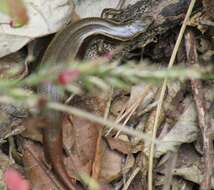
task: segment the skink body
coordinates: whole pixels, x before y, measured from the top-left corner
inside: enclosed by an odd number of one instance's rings
[[[112,22],[105,19],[99,18],[86,18],[81,20],[76,23],[68,25],[65,29],[58,33],[50,44],[46,51],[42,60],[42,64],[54,65],[67,62],[70,60],[75,59],[77,54],[83,43],[88,37],[95,35],[101,35],[109,38],[113,40],[124,41],[129,41],[133,39],[140,34],[146,31],[148,27],[151,23],[151,18],[146,18],[123,24]],[[44,142],[44,147],[46,156],[52,166],[53,170],[57,176],[67,189],[79,188],[74,186],[71,179],[67,173],[63,162],[62,137],[62,129],[61,129],[63,114],[57,111],[51,110],[46,110],[44,113],[44,117],[46,118],[48,126],[45,127],[43,136]],[[50,98],[51,101],[62,102],[63,100],[63,95],[57,90],[56,86],[52,83],[46,83],[39,85],[38,90],[39,93]]]
[[[109,39],[121,41],[130,41],[140,34],[146,31],[148,27],[152,22],[151,17],[147,17],[140,19],[132,22],[121,24],[104,19],[100,18],[87,18],[83,19],[76,23],[68,25],[63,31],[58,33],[51,43],[46,52],[43,59],[43,64],[57,64],[60,62],[64,63],[71,59],[75,58],[82,44],[88,37],[98,35],[102,35],[109,38]]]

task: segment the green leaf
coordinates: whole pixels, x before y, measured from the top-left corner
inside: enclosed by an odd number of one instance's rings
[[[0,190],[6,190],[6,187],[2,186],[0,186]]]
[[[0,12],[2,12],[6,14],[10,14],[9,13],[8,1],[6,0],[0,0]]]

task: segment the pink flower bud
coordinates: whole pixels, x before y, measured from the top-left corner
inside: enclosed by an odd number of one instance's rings
[[[59,74],[58,79],[59,84],[64,85],[65,85],[73,81],[79,77],[80,73],[80,71],[76,69],[72,69],[74,70],[67,70],[63,71]]]
[[[16,170],[12,168],[8,168],[4,173],[4,181],[6,185],[9,190],[30,190],[30,185],[29,181],[25,180],[21,174]]]

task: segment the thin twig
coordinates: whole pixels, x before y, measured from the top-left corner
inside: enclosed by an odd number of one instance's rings
[[[204,161],[204,174],[203,179],[200,185],[200,189],[203,190],[207,189],[205,190],[211,189],[211,179],[213,172],[213,152],[214,154],[213,148],[213,144],[211,135],[212,131],[211,126],[211,121],[208,112],[206,101],[202,84],[201,80],[198,80],[192,79],[191,82],[192,89],[195,102],[198,115],[198,120],[202,135],[203,139]],[[195,65],[199,65],[198,57],[196,49],[196,41],[193,33],[192,32],[188,32],[185,36],[185,41],[187,56],[188,63],[186,63],[190,66]]]
[[[129,178],[123,187],[123,189],[121,190],[128,190],[129,187],[131,183],[135,177],[139,172],[140,171],[140,167],[136,167],[138,168],[134,168],[136,169],[134,170]]]
[[[137,98],[135,103],[130,107],[132,109],[125,110],[127,111],[123,114],[126,116],[127,115],[126,119],[125,120],[122,125],[123,126],[125,126],[133,114],[143,101],[146,96],[150,90],[152,86],[151,85],[147,85],[144,90],[143,94],[139,97]],[[122,130],[119,130],[115,136],[115,138],[117,138]],[[127,105],[129,105],[128,103]],[[118,121],[117,123],[119,123]]]
[[[137,101],[134,105],[133,109],[131,110],[129,111],[131,112],[127,112],[128,114],[126,118],[122,124],[122,126],[125,126],[133,114],[139,106],[141,102],[139,101]],[[122,130],[120,130],[116,133],[115,138],[119,138],[118,137],[120,134]]]
[[[155,149],[154,143],[153,143],[156,138],[156,136],[159,118],[161,111],[163,101],[167,85],[168,78],[166,77],[164,80],[162,87],[158,104],[157,108],[156,113],[153,130],[152,141],[150,150],[149,161],[148,180],[148,190],[152,190],[153,188],[153,163],[154,147]],[[178,36],[176,43],[174,48],[168,65],[168,69],[169,69],[173,66],[176,56],[177,52],[183,36],[187,23],[188,20],[190,16],[196,0],[191,0],[189,7],[187,12],[183,23]]]

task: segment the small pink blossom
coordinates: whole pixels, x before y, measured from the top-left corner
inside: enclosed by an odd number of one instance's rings
[[[16,170],[12,168],[8,168],[4,173],[4,181],[6,185],[9,190],[30,190],[30,184],[28,180],[24,179],[22,175]]]
[[[76,69],[72,69],[74,70],[67,70],[63,71],[59,74],[58,79],[59,84],[64,85],[65,85],[73,81],[79,77],[80,73],[80,71]]]

